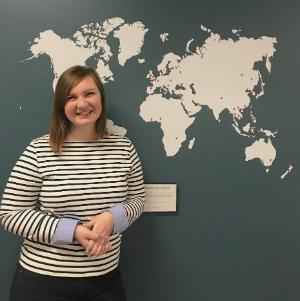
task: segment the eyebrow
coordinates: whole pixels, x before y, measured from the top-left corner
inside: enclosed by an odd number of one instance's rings
[[[92,88],[88,89],[82,92],[85,93],[92,91],[97,91],[97,89],[95,88]],[[78,94],[76,93],[70,93],[66,96],[74,95]]]

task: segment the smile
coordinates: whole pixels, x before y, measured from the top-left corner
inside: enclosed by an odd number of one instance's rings
[[[86,116],[90,114],[91,112],[92,114],[92,110],[88,110],[90,111],[87,111],[75,113],[77,116]]]

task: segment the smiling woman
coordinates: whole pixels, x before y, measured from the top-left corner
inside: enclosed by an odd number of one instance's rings
[[[138,156],[132,143],[128,138],[106,133],[106,101],[102,85],[98,75],[93,68],[74,66],[63,73],[58,81],[55,93],[50,134],[33,140],[17,162],[10,176],[2,199],[0,215],[1,223],[6,230],[24,238],[19,263],[12,283],[10,301],[55,300],[69,300],[122,301],[126,300],[118,266],[122,233],[130,225],[142,214],[145,199],[142,168]]]
[[[65,114],[71,123],[70,130],[65,140],[81,140],[83,135],[85,139],[91,140],[95,139],[95,124],[101,114],[102,109],[101,102],[101,94],[96,85],[94,81],[91,77],[87,76],[79,82],[76,86],[71,89],[70,93],[67,98],[67,101],[64,108]]]
[[[99,76],[94,69],[83,66],[74,66],[62,73],[56,85],[50,132],[50,144],[57,154],[60,150],[61,144],[64,140],[68,141],[73,140],[92,140],[106,136],[106,122],[107,104],[103,86]]]

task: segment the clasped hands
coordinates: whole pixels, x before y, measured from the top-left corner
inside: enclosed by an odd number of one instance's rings
[[[74,236],[75,240],[76,240],[86,249],[86,253],[90,256],[94,257],[102,255],[108,252],[112,249],[111,243],[109,241],[109,237],[112,233],[114,228],[114,222],[113,217],[111,213],[107,211],[95,216],[88,223],[82,224],[78,224],[75,229]]]

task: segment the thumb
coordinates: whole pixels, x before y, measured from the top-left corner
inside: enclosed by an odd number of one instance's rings
[[[98,241],[98,235],[97,234],[90,230],[88,230],[87,235],[86,234],[87,239],[96,241],[97,239]]]
[[[95,222],[92,220],[84,224],[84,226],[90,229],[92,229]]]

